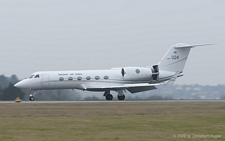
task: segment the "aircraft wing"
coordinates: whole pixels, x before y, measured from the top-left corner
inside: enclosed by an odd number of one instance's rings
[[[158,86],[163,85],[159,83],[157,84],[126,84],[124,85],[125,89],[127,89],[130,93],[134,93],[146,91],[151,90],[157,89],[156,86]]]
[[[120,85],[116,86],[109,86],[103,87],[105,86],[99,87],[93,87],[89,86],[89,87],[84,86],[82,87],[86,90],[93,91],[100,91],[115,90],[115,91],[118,90],[125,90],[125,89],[129,91],[130,93],[134,93],[146,91],[151,90],[158,89],[155,87],[169,84],[173,84],[179,74],[180,71],[179,71],[175,73],[169,80],[162,83],[157,83],[153,84],[145,83],[129,84]]]
[[[134,93],[145,91],[156,89],[157,89],[156,86],[166,85],[164,84],[166,83],[159,83],[153,84],[145,83],[142,83],[138,84],[126,84],[118,86],[114,86],[98,87],[87,87],[84,89],[91,91],[100,91],[115,90],[115,91],[118,90],[123,90],[127,89],[129,92]]]

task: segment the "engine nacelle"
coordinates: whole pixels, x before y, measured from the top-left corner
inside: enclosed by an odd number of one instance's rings
[[[125,67],[121,69],[121,76],[125,78],[127,80],[151,80],[152,76],[152,70],[151,68],[143,67]]]

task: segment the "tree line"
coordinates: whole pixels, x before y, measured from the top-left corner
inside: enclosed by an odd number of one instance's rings
[[[173,85],[171,86],[166,86],[160,87],[156,90],[151,91],[147,91],[135,94],[125,93],[126,97],[126,100],[161,100],[184,99],[224,99],[225,101],[225,85],[210,86],[194,85]],[[35,96],[35,100],[48,101],[66,101],[83,100],[87,101],[100,100],[105,100],[105,96],[104,98],[102,92],[97,93],[75,90],[39,90]],[[18,82],[19,80],[16,75],[12,75],[11,77],[7,77],[3,75],[0,75],[0,101],[4,100],[6,101],[10,101],[14,100],[18,97],[21,99],[26,101],[29,100],[29,96],[30,92],[29,90],[22,90],[18,88],[14,87],[14,84]],[[112,93],[114,96],[114,100],[118,99],[116,97],[117,93],[112,91]]]
[[[14,87],[14,84],[19,81],[16,75],[12,75],[11,77],[7,77],[3,75],[0,75],[0,100],[2,100],[9,101],[14,100],[18,97],[23,98],[25,94],[25,92],[18,88]]]

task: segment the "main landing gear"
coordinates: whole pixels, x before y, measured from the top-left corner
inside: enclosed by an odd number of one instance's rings
[[[113,95],[112,94],[108,94],[104,97],[106,97],[106,100],[112,100],[113,99]]]
[[[31,91],[31,93],[29,99],[30,101],[34,101],[34,97],[37,91],[35,90],[36,91]]]
[[[113,100],[113,95],[109,93],[111,92],[109,91],[105,91],[104,95],[102,96],[105,96],[106,100]],[[124,100],[125,98],[125,96],[122,91],[123,90],[119,91],[118,90],[118,95],[117,96],[118,100]]]
[[[125,95],[121,95],[120,97],[119,95],[117,96],[118,100],[124,100],[125,99]]]

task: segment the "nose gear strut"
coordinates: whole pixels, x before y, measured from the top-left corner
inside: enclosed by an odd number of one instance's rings
[[[30,101],[34,101],[34,96],[35,96],[37,91],[35,89],[34,91],[32,90],[30,95],[29,98]]]

